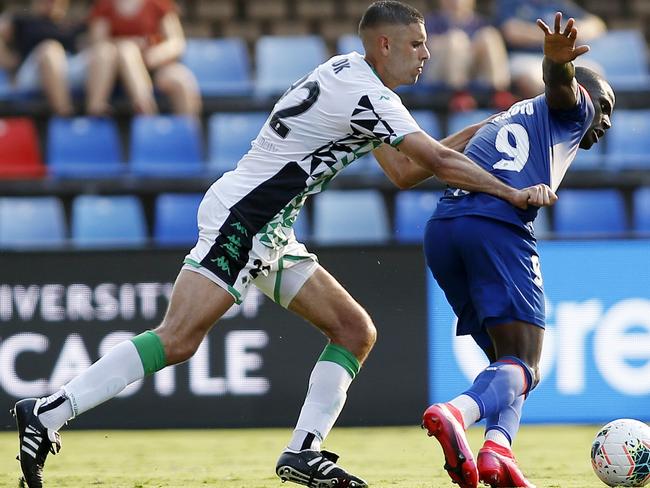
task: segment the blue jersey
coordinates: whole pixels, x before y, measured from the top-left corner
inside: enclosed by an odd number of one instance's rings
[[[466,146],[465,154],[484,169],[514,188],[520,189],[543,183],[556,191],[569,166],[575,157],[580,141],[591,125],[594,114],[594,106],[584,87],[579,87],[576,107],[565,111],[550,110],[545,95],[516,103],[507,111],[500,114],[478,131]],[[472,193],[456,189],[448,188],[438,204],[433,216],[434,219],[473,215],[484,216],[503,221],[531,230],[531,224],[537,214],[537,206],[522,211],[502,199],[483,193]]]

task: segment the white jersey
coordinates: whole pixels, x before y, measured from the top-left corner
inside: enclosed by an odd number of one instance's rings
[[[213,184],[210,190],[232,214],[241,223],[266,246],[276,248],[284,245],[291,233],[291,228],[308,195],[320,192],[345,166],[384,143],[397,146],[406,135],[421,130],[396,94],[384,85],[362,55],[353,52],[348,54],[335,56],[298,81],[280,98],[249,151],[239,162],[236,169],[225,174]]]

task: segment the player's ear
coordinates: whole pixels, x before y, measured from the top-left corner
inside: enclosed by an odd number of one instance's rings
[[[380,50],[382,54],[387,55],[388,52],[390,48],[390,41],[388,36],[383,34],[378,37],[378,43]]]

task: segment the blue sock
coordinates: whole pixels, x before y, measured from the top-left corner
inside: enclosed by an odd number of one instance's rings
[[[524,396],[520,394],[511,405],[507,406],[500,411],[486,418],[486,425],[485,430],[486,434],[491,430],[498,430],[506,436],[511,446],[518,431],[524,402]]]
[[[533,377],[532,372],[528,366],[518,358],[511,356],[505,356],[491,364],[478,375],[473,384],[464,394],[470,396],[479,405],[480,419],[490,417],[497,414],[514,402],[517,397],[527,394],[531,387]]]

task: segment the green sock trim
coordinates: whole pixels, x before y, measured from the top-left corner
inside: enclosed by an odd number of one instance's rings
[[[164,347],[160,338],[157,334],[149,330],[131,339],[137,350],[143,366],[145,376],[150,375],[164,368],[167,364],[165,354]]]
[[[353,380],[358,373],[361,366],[358,360],[350,351],[343,347],[335,344],[330,343],[325,348],[317,361],[329,361],[341,365],[349,374]]]

